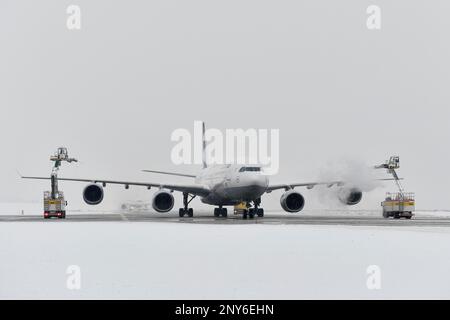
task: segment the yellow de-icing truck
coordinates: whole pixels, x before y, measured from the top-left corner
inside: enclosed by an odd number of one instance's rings
[[[411,219],[415,210],[415,197],[414,193],[409,193],[405,192],[398,176],[395,170],[400,168],[400,163],[399,156],[391,156],[388,161],[380,165],[375,166],[375,169],[383,168],[388,170],[386,171],[393,176],[393,180],[395,181],[398,188],[399,192],[395,193],[387,193],[385,200],[381,204],[383,210],[382,214],[384,218],[388,218],[393,217],[394,219],[398,219],[402,218]]]
[[[66,207],[67,203],[65,199],[62,191],[58,191],[53,198],[50,191],[44,191],[44,197],[43,201],[44,205],[44,218],[47,219],[54,217],[56,217],[60,219],[64,219],[66,215]]]
[[[56,217],[60,219],[65,219],[66,215],[66,210],[67,202],[64,197],[64,193],[58,189],[58,179],[57,175],[62,162],[64,161],[69,163],[73,162],[77,162],[78,160],[74,158],[69,158],[67,148],[63,147],[59,147],[54,155],[52,155],[49,159],[55,163],[50,177],[51,185],[51,191],[45,191],[43,199],[44,209],[44,218],[48,219],[52,217]]]
[[[386,218],[393,217],[394,219],[398,219],[402,218],[411,219],[415,210],[415,197],[414,193],[406,193],[401,192],[397,193],[387,193],[385,200],[381,204],[383,211],[383,217]]]

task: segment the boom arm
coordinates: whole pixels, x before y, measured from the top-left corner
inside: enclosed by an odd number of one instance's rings
[[[392,174],[394,180],[399,190],[399,195],[400,193],[401,198],[404,198],[405,192],[403,187],[400,181],[401,180],[397,174],[396,169],[400,168],[400,163],[399,156],[391,156],[390,159],[383,164],[374,167],[377,169],[383,168],[386,169],[389,174]]]

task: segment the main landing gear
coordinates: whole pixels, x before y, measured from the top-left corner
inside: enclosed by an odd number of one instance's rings
[[[184,207],[179,209],[179,215],[180,217],[184,217],[186,215],[189,217],[193,217],[193,210],[192,208],[188,208],[189,203],[197,196],[194,195],[193,194],[189,200],[189,194],[184,192],[183,195],[183,203]]]
[[[215,208],[214,211],[214,216],[217,217],[221,217],[219,216],[226,217],[227,217],[227,208],[223,208],[222,206],[219,206],[219,208]]]
[[[264,210],[263,208],[259,208],[259,206],[261,203],[261,199],[259,198],[253,201],[253,208],[249,208],[248,210],[244,210],[243,215],[243,219],[247,219],[248,218],[252,219],[256,216],[255,215],[258,217],[263,217],[264,215]]]

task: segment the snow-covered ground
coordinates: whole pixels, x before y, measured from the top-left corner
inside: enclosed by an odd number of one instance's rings
[[[367,299],[372,298],[450,298],[450,228],[398,228],[291,225],[233,225],[125,222],[59,223],[25,222],[0,222],[0,298],[74,299],[78,298],[197,299],[288,299],[319,298]],[[81,290],[68,290],[67,281],[73,279],[67,272],[68,266],[79,266],[81,274]],[[380,271],[380,289],[367,289],[368,274],[367,267],[377,265]]]

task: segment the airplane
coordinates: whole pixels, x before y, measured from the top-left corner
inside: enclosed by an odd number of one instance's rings
[[[153,196],[152,206],[155,211],[162,213],[170,212],[173,208],[175,203],[173,194],[174,190],[183,194],[183,207],[179,209],[179,217],[193,217],[195,211],[188,206],[194,198],[199,197],[203,203],[215,206],[214,217],[227,217],[227,206],[235,206],[243,203],[247,209],[242,211],[244,219],[264,216],[264,210],[261,206],[261,197],[266,193],[270,193],[275,190],[285,189],[280,199],[281,206],[286,212],[297,213],[304,209],[305,201],[303,195],[295,190],[296,187],[304,187],[311,189],[318,185],[324,185],[330,188],[334,186],[338,188],[337,197],[344,205],[356,205],[361,201],[363,195],[361,189],[343,181],[313,182],[305,182],[285,184],[270,184],[268,176],[263,174],[261,165],[238,165],[234,164],[214,165],[207,165],[205,151],[206,147],[205,134],[205,127],[204,122],[202,126],[203,133],[202,138],[203,166],[201,171],[198,175],[150,170],[141,170],[146,172],[185,177],[196,179],[192,184],[173,184],[146,182],[136,182],[96,179],[58,178],[58,180],[67,181],[85,182],[89,184],[83,189],[83,200],[90,205],[97,205],[101,203],[104,197],[104,189],[107,184],[113,184],[124,185],[127,190],[131,186],[142,186],[150,189],[154,187],[159,189]],[[25,179],[51,179],[46,177],[21,176]],[[392,180],[388,178],[378,180]]]

